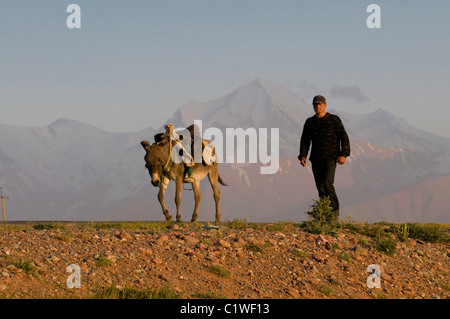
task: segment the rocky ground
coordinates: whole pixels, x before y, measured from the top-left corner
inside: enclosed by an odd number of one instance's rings
[[[227,222],[218,229],[204,229],[205,223],[184,223],[178,224],[156,223],[39,224],[13,225],[9,224],[0,226],[0,297],[9,299],[40,298],[98,298],[106,288],[116,287],[120,290],[131,288],[141,291],[149,288],[166,292],[168,297],[193,298],[271,299],[310,298],[360,299],[374,298],[403,299],[446,299],[450,297],[449,283],[450,248],[448,243],[430,243],[420,240],[409,239],[396,242],[396,253],[391,256],[375,248],[373,238],[348,229],[342,229],[334,236],[310,234],[294,223],[250,224],[243,222]],[[367,281],[370,274],[366,271],[369,265],[378,265],[381,270],[379,288],[369,288]],[[67,279],[72,274],[66,271],[70,264],[78,265],[80,270],[80,288],[68,288]]]

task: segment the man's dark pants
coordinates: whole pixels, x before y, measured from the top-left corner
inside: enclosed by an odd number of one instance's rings
[[[312,161],[312,168],[316,185],[320,198],[329,197],[334,212],[339,213],[339,202],[336,193],[334,185],[334,181],[336,168],[336,160],[332,160],[324,161]]]

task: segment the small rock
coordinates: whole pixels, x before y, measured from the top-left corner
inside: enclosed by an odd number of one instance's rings
[[[338,263],[338,259],[336,258],[329,258],[326,260],[326,264],[330,266],[336,266]]]
[[[316,242],[319,246],[324,245],[329,241],[322,235],[318,235],[317,239],[316,237]]]
[[[413,239],[409,239],[408,244],[409,246],[413,247],[417,245],[417,242]]]
[[[168,274],[162,274],[158,277],[165,281],[175,286],[178,286],[180,282],[179,281],[179,280],[172,276]]]
[[[119,239],[124,240],[124,239],[126,240],[130,240],[132,239],[131,235],[127,232],[125,231],[121,231],[118,236]]]
[[[354,268],[350,265],[346,265],[345,267],[344,265],[344,271],[349,272],[354,272]]]
[[[337,286],[341,286],[342,284],[343,283],[339,280],[334,278],[330,278],[329,280],[330,284],[337,285]]]
[[[217,258],[213,256],[208,256],[204,258],[206,259],[204,260],[209,261],[213,263],[216,264],[220,263],[220,260]]]
[[[384,280],[388,281],[392,280],[392,277],[383,271],[381,274],[381,278]]]
[[[140,248],[141,252],[145,255],[149,255],[153,254],[153,250],[149,248]]]
[[[191,236],[186,235],[185,237],[184,235],[182,239],[187,242],[191,244],[195,244],[194,245],[200,242],[200,240],[198,238]]]
[[[313,278],[309,280],[310,283],[314,285],[316,285],[320,284],[320,279],[314,278]]]
[[[415,296],[416,292],[414,290],[408,289],[406,289],[401,292],[406,295],[411,297]]]
[[[219,245],[226,248],[230,248],[231,246],[231,244],[224,240],[220,239],[219,238],[218,244],[219,242]]]
[[[160,244],[168,240],[169,238],[170,237],[166,235],[162,235],[158,237],[157,242],[159,244]]]
[[[88,265],[87,267],[86,263],[82,263],[80,266],[80,268],[83,272],[87,273],[89,270]]]
[[[172,225],[169,225],[165,228],[173,230],[178,230],[180,229],[179,225],[175,224],[170,224]]]
[[[285,291],[294,298],[297,299],[301,298],[300,294],[299,294],[298,290],[297,290],[293,288],[289,288]]]
[[[246,243],[246,241],[244,239],[240,238],[239,238],[235,240],[233,244],[234,244],[235,247],[241,247],[245,245]]]
[[[161,258],[157,257],[156,257],[152,259],[152,262],[158,265],[161,264],[162,264],[163,260]]]
[[[32,260],[37,267],[41,267],[42,266],[40,261],[37,259],[35,258]]]
[[[56,256],[52,256],[50,259],[51,262],[56,263],[60,260],[60,258]]]
[[[355,293],[354,297],[357,299],[370,299],[370,297],[366,294],[358,292],[356,293]]]
[[[105,256],[107,260],[112,261],[110,262],[115,263],[117,259],[117,257],[113,255],[110,254]]]
[[[360,246],[356,246],[351,249],[355,254],[362,255],[366,255],[368,254],[368,250]]]
[[[311,257],[314,257],[312,258],[319,262],[323,262],[327,260],[328,256],[320,254],[315,254]]]

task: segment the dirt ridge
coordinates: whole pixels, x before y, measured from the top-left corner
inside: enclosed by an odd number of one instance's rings
[[[3,225],[0,229],[0,297],[13,299],[62,298],[97,298],[102,290],[111,287],[122,289],[132,288],[138,290],[167,288],[172,293],[172,297],[187,299],[197,298],[264,299],[380,299],[446,299],[450,297],[449,284],[450,248],[448,242],[433,243],[409,238],[404,241],[395,240],[395,253],[390,255],[375,248],[374,238],[343,228],[334,236],[307,233],[299,224],[291,223],[254,224],[241,222],[228,222],[220,225],[219,229],[208,228],[206,223],[144,223],[132,225],[128,223],[66,224],[41,223],[21,225],[15,224]],[[72,273],[66,268],[70,265],[78,265],[80,270],[80,288],[69,288],[67,282]],[[369,274],[366,269],[371,265],[379,266],[380,273]],[[395,235],[389,233],[387,237],[395,239]],[[377,277],[380,285],[376,287]]]

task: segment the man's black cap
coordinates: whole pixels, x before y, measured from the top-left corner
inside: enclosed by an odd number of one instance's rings
[[[316,95],[313,99],[312,105],[313,104],[326,103],[326,100],[324,96],[320,95]]]

